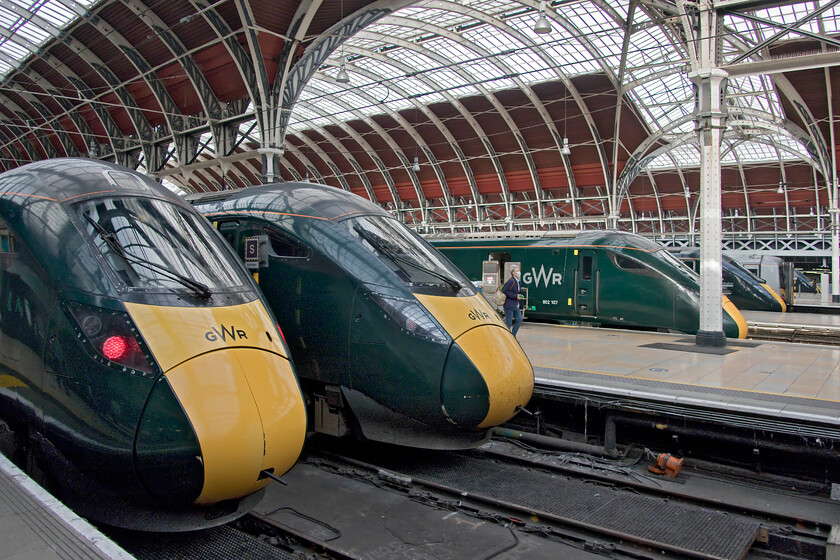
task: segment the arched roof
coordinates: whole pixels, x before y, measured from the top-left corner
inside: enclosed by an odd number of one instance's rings
[[[711,2],[655,0],[418,0],[216,0],[106,0],[93,3],[65,0],[0,0],[0,21],[8,32],[0,36],[0,167],[6,169],[47,157],[90,155],[138,168],[187,193],[256,184],[267,179],[310,179],[367,196],[420,230],[457,230],[603,227],[615,215],[621,228],[643,233],[680,234],[696,231],[700,158],[695,131],[695,97],[691,80],[699,10]],[[818,233],[827,230],[829,208],[837,208],[832,176],[837,142],[834,131],[840,17],[837,2],[772,2],[720,0],[713,6],[719,13],[720,64],[729,74],[726,99],[728,118],[722,147],[724,231]],[[549,21],[551,33],[537,34],[533,29],[542,12]],[[348,84],[335,81],[342,67],[350,76]]]

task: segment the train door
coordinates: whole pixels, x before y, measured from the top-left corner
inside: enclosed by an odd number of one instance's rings
[[[494,260],[488,260],[482,262],[482,294],[491,304],[495,306],[494,301],[495,294],[501,289],[502,285],[500,281],[501,274],[499,262]]]
[[[574,250],[578,257],[578,264],[575,277],[575,299],[574,303],[577,314],[581,316],[594,316],[597,311],[596,307],[597,303],[597,285],[598,275],[595,251],[590,249]]]
[[[510,253],[504,252],[490,252],[486,261],[482,262],[482,293],[492,304],[493,298],[497,291],[501,290],[509,275],[509,269]]]

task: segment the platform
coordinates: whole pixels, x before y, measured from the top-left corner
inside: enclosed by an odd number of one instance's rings
[[[5,457],[0,453],[0,559],[19,560],[133,560],[132,556],[102,534],[85,520],[79,517],[40,487]]]
[[[637,410],[647,410],[759,429],[766,429],[804,436],[836,438],[840,436],[840,348],[832,346],[737,340],[729,339],[726,348],[697,347],[692,336],[596,328],[560,326],[526,322],[517,334],[520,343],[534,366],[538,391],[608,402]]]

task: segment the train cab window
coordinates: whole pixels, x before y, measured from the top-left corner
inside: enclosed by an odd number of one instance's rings
[[[472,282],[444,256],[418,235],[391,217],[365,215],[350,218],[341,221],[360,245],[378,256],[382,263],[389,267],[400,281],[414,291],[420,290],[441,295],[453,295],[468,296],[474,294]]]
[[[173,203],[151,198],[137,197],[107,197],[88,200],[74,205],[76,215],[94,247],[101,253],[124,288],[151,290],[195,291],[197,287],[208,290],[238,288],[247,284],[247,276],[240,268],[227,266],[228,257],[210,232],[211,225],[201,217]]]
[[[592,256],[583,256],[582,260],[581,275],[581,280],[591,280],[592,274],[592,263],[593,259]]]

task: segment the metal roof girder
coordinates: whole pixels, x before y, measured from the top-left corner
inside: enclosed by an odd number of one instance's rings
[[[249,94],[249,98],[254,104],[255,109],[262,106],[262,100],[259,94],[259,90],[255,91],[253,86],[257,79],[257,73],[250,58],[236,38],[235,34],[215,9],[216,2],[210,3],[206,0],[189,0],[197,12],[213,30],[230,55],[239,72],[244,85]],[[257,116],[258,122],[261,117]]]
[[[103,37],[117,48],[129,61],[149,88],[161,109],[162,116],[166,120],[169,131],[173,134],[182,131],[184,127],[184,121],[177,106],[168,91],[156,77],[150,80],[148,76],[154,72],[152,67],[140,52],[112,26],[99,16],[94,16],[88,19],[89,24],[100,32]]]
[[[289,123],[289,118],[302,90],[306,85],[311,77],[336,49],[351,35],[394,10],[411,4],[413,0],[380,0],[352,13],[325,31],[308,46],[304,54],[285,75],[284,89],[271,97],[277,100],[278,109],[276,122],[272,123],[280,138],[284,137]]]
[[[155,134],[152,127],[131,95],[125,90],[125,86],[101,59],[75,38],[68,36],[63,40],[66,45],[110,86],[112,92],[119,98],[141,141],[150,142],[154,140]]]
[[[49,124],[52,116],[51,112],[31,94],[17,86],[12,86],[11,89],[31,106],[45,122],[38,126],[50,131],[57,137],[65,152],[65,155],[77,155],[78,151],[67,133],[61,128],[57,129]],[[16,113],[19,118],[26,116],[24,122],[32,119],[27,112],[17,104],[5,93],[0,93],[0,97],[7,100],[4,104],[6,107]],[[38,138],[39,143],[44,147],[45,153],[51,158],[61,157],[48,138]]]
[[[479,138],[486,139],[487,137],[482,128],[470,112],[463,105],[458,99],[445,92],[439,92],[447,98],[448,100],[470,124]],[[435,53],[416,44],[397,38],[388,38],[388,41],[427,56],[445,64],[448,61]],[[495,151],[487,153],[494,158],[493,164],[505,192],[506,199],[509,193],[506,180],[500,162],[496,161]],[[471,184],[470,187],[473,194],[473,200],[480,198],[476,184]],[[359,34],[368,34],[377,38],[381,36],[368,30]],[[364,56],[369,56],[366,52]],[[416,75],[416,79],[420,78]],[[486,146],[487,142],[483,142]],[[429,81],[424,79],[424,82]]]
[[[467,178],[471,191],[477,192],[477,185],[468,161],[456,140],[449,130],[427,106],[418,102],[415,97],[410,100],[416,109],[423,113],[436,127],[445,138],[457,155]],[[407,99],[411,96],[406,91],[389,80],[370,73],[366,69],[354,68],[353,72],[369,76],[389,88],[404,94]],[[364,56],[395,66],[407,72],[412,72],[411,68],[396,60],[391,59],[378,53],[365,51]],[[442,191],[447,200],[447,207],[451,204],[452,196],[442,171],[437,164],[435,171],[441,181]],[[454,97],[442,92],[443,95],[465,115],[470,114]],[[420,75],[414,77],[430,84],[434,83]],[[356,35],[374,34],[363,30]],[[427,146],[424,141],[424,151],[428,158]],[[434,158],[429,157],[430,161]]]
[[[174,56],[173,61],[177,61],[185,71],[204,109],[206,115],[209,120],[219,119],[223,116],[221,104],[206,79],[203,73],[196,64],[191,54],[177,35],[154,11],[141,0],[123,0],[125,5],[156,34]]]
[[[350,190],[349,185],[334,160],[311,139],[303,133],[299,134],[294,134],[293,137],[301,141],[322,159],[333,172],[340,184],[342,189],[349,192]],[[288,146],[290,144],[287,140],[284,145]]]

